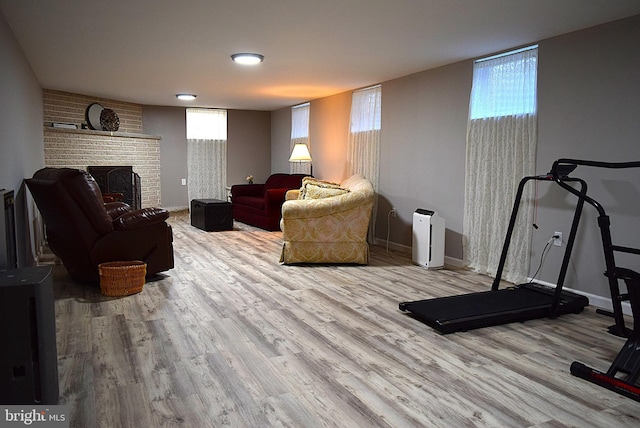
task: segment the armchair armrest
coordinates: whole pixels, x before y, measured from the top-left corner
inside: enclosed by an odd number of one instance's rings
[[[232,198],[246,196],[262,196],[264,192],[264,184],[239,184],[231,186],[231,192]]]
[[[132,210],[132,208],[127,204],[123,202],[109,202],[104,204],[106,210],[108,215],[114,220],[124,214]]]
[[[115,230],[127,230],[134,229],[157,223],[163,222],[169,217],[169,213],[167,210],[160,208],[144,208],[139,210],[127,212],[114,220],[113,225]]]
[[[288,200],[282,205],[282,219],[307,219],[324,217],[351,210],[368,204],[372,204],[373,200],[373,192],[367,191],[360,191],[356,192],[351,192],[341,195],[322,199]]]
[[[291,200],[297,200],[299,197],[300,193],[300,189],[292,189],[285,193],[285,199],[286,201]]]

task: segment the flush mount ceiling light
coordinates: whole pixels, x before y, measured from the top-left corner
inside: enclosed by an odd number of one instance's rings
[[[231,56],[232,60],[237,63],[245,65],[255,65],[260,63],[264,60],[264,56],[259,54],[253,53],[237,53],[232,55]]]
[[[177,98],[180,100],[187,101],[191,101],[195,99],[197,95],[193,94],[176,94],[176,98]]]

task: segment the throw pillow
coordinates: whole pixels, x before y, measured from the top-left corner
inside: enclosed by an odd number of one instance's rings
[[[330,187],[326,187],[320,186],[313,184],[307,184],[305,194],[305,199],[320,199],[332,197],[341,195],[349,192],[348,189]]]
[[[298,199],[306,199],[306,193],[308,185],[313,185],[318,187],[329,188],[341,188],[341,186],[337,183],[321,180],[308,176],[310,177],[304,177],[302,181],[302,186],[299,194]]]

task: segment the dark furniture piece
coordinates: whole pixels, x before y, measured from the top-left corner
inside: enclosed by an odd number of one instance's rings
[[[221,231],[233,229],[233,224],[232,203],[216,199],[195,199],[191,201],[191,225],[205,231]]]
[[[55,255],[59,257],[71,276],[78,282],[99,282],[98,264],[105,262],[138,260],[147,263],[147,276],[173,268],[172,230],[165,220],[170,216],[167,210],[159,208],[147,208],[135,210],[123,202],[104,203],[101,192],[94,178],[87,171],[65,168],[45,168],[36,172],[32,179],[25,180],[43,218],[49,247]]]
[[[50,267],[33,267],[17,269],[0,270],[0,342],[4,348],[0,355],[0,403],[4,405],[14,405],[57,404],[59,395],[55,316],[52,275]]]
[[[15,203],[13,190],[0,189],[0,269],[10,269],[17,268],[17,249],[15,219],[15,211],[14,207]]]
[[[574,375],[600,386],[640,402],[640,386],[637,382],[640,378],[640,271],[621,267],[617,263],[630,263],[636,269],[638,258],[634,259],[632,255],[640,256],[640,248],[614,244],[611,229],[611,219],[600,202],[568,185],[558,178],[558,174],[554,172],[554,177],[560,186],[579,198],[579,202],[586,202],[598,211],[597,221],[600,233],[604,256],[605,268],[604,276],[608,279],[613,310],[596,309],[597,313],[613,317],[616,323],[608,328],[609,333],[627,338],[625,343],[606,372],[590,367],[578,361],[574,361],[570,367],[570,372]],[[553,171],[559,170],[564,166],[582,166],[612,169],[640,168],[640,161],[630,162],[607,162],[572,159],[558,159],[554,164]],[[633,320],[632,329],[627,326],[622,305],[624,301],[629,303]],[[637,236],[622,235],[622,239],[637,241]],[[626,293],[619,286],[624,284]]]
[[[302,174],[293,174],[277,173],[271,175],[264,184],[254,184],[236,185],[232,186],[231,191],[233,214],[235,220],[267,230],[272,231],[279,230],[279,225],[281,218],[281,208],[285,199],[285,195],[288,190],[300,188],[303,178],[308,175]]]
[[[88,166],[87,170],[94,178],[98,184],[103,195],[111,197],[113,200],[114,195],[120,195],[119,199],[126,203],[135,209],[141,209],[141,189],[140,176],[134,172],[132,166]]]

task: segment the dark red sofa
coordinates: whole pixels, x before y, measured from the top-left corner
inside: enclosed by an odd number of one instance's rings
[[[279,230],[279,225],[281,217],[281,208],[285,198],[285,194],[288,190],[301,188],[302,179],[308,175],[302,174],[293,174],[277,173],[271,175],[264,184],[255,184],[233,185],[231,189],[233,217],[237,221],[271,231]]]

